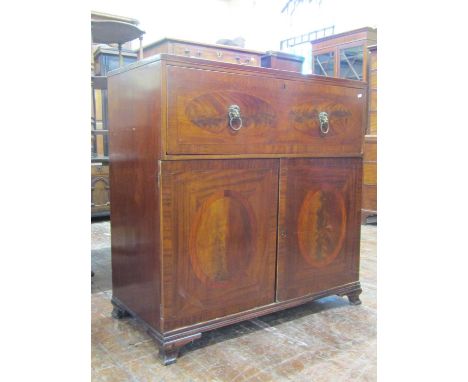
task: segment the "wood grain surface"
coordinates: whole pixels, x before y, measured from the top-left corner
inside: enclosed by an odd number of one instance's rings
[[[362,135],[365,127],[363,123],[366,106],[366,92],[359,89],[321,84],[310,81],[296,81],[273,79],[265,79],[260,76],[244,75],[191,68],[168,66],[168,90],[168,137],[167,154],[263,154],[267,153],[282,154],[318,153],[329,155],[345,155],[360,154],[362,150]],[[228,110],[230,105],[239,105],[243,125],[237,132],[229,127]],[[328,113],[330,128],[329,133],[325,135],[320,132],[318,115],[321,111]]]
[[[275,284],[278,167],[278,160],[260,160],[166,161],[162,162],[163,260],[163,283],[164,331],[212,319],[274,302]]]
[[[280,166],[280,186],[278,236],[277,300],[282,301],[315,293],[358,280],[359,260],[360,208],[362,160],[358,159],[282,159]]]
[[[175,362],[180,347],[201,336],[201,332],[290,307],[332,294],[348,295],[351,303],[359,303],[358,295],[361,291],[358,275],[362,168],[362,145],[367,105],[365,84],[355,81],[307,76],[292,72],[162,54],[109,73],[109,99],[110,161],[113,298],[115,317],[134,316],[159,343],[164,364]],[[240,107],[243,126],[237,133],[228,127],[227,109],[232,103]],[[330,134],[320,136],[317,117],[320,110],[329,113]]]
[[[159,191],[157,185],[158,168],[156,158],[160,153],[161,84],[159,67],[160,63],[155,63],[156,67],[143,67],[138,71],[127,71],[118,76],[110,77],[109,85],[110,164],[112,251],[112,273],[113,295],[127,304],[129,308],[136,312],[153,327],[160,331],[160,272],[161,268],[159,244],[160,240],[159,231],[160,218],[159,213]]]

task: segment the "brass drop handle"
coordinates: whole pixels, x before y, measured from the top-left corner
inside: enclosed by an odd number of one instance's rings
[[[240,111],[240,107],[237,105],[230,105],[228,109],[229,125],[232,130],[237,131],[241,129],[243,125],[242,119]]]
[[[320,129],[321,133],[324,135],[326,135],[329,131],[329,123],[328,114],[325,112],[320,112],[318,116],[319,117]]]

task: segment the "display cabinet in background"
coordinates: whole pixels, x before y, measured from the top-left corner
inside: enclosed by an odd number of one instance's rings
[[[368,47],[369,62],[368,71],[368,124],[364,142],[363,177],[363,189],[362,212],[362,223],[371,223],[376,222],[377,216],[377,45]]]
[[[377,30],[367,27],[325,37],[312,41],[312,73],[324,76],[366,81],[368,85],[368,124],[366,128],[363,151],[363,183],[362,220],[363,224],[376,222],[377,212],[377,44]]]
[[[366,133],[368,135],[377,135],[377,45],[373,45],[368,47],[369,60],[369,64],[368,68],[369,76],[368,86],[369,96],[368,98],[369,102],[369,110],[368,127]]]
[[[367,69],[369,57],[367,48],[371,45],[375,45],[377,41],[377,30],[372,28],[367,27],[325,37],[312,41],[312,63],[313,61],[312,73],[324,76],[367,81]]]

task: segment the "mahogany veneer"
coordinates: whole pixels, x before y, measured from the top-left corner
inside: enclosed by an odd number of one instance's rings
[[[134,316],[157,341],[164,365],[175,362],[180,347],[201,336],[202,332],[287,308],[330,295],[347,295],[351,303],[360,304],[359,253],[363,136],[366,123],[366,85],[362,82],[328,78],[276,70],[161,54],[110,73],[108,82],[109,96],[112,263],[114,317]]]

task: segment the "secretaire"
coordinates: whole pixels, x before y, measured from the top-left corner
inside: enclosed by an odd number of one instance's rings
[[[201,336],[202,332],[297,305],[329,295],[347,295],[351,303],[360,303],[359,256],[363,132],[366,125],[366,84],[362,82],[309,75],[277,70],[162,54],[112,72],[108,80],[109,106],[113,301],[115,317],[133,315],[159,343],[161,356],[165,365],[175,361],[180,347]]]

